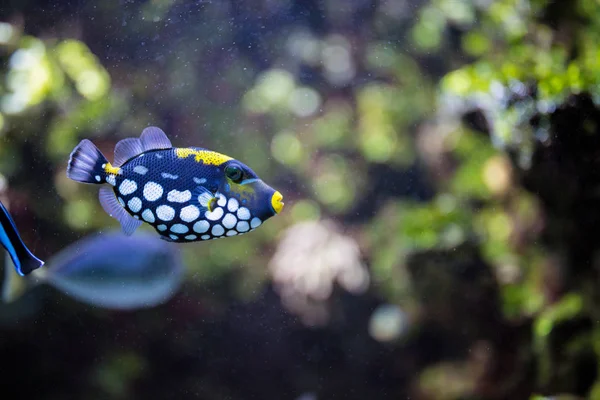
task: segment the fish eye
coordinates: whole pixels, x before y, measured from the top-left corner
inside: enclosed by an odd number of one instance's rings
[[[237,166],[233,165],[232,165],[225,167],[225,172],[226,176],[234,182],[237,183],[241,182],[241,181],[243,177],[243,172],[241,168]]]

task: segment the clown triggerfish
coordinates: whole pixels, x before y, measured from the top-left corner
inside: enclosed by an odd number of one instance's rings
[[[112,188],[107,186],[100,188],[99,199],[104,210],[119,221],[125,235],[131,235],[144,221],[153,226],[164,240],[178,242],[187,242],[213,239],[241,234],[255,229],[283,208],[282,195],[266,184],[246,165],[228,156],[202,148],[174,148],[162,129],[154,127],[145,128],[140,137],[123,139],[116,144],[112,165],[91,141],[84,138],[72,152],[68,163],[67,176],[75,181],[97,184],[108,183]]]

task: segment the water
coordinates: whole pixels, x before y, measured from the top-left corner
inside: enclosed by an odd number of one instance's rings
[[[34,0],[0,5],[0,199],[9,209],[27,247],[47,264],[26,278],[17,277],[7,257],[4,284],[17,282],[0,306],[0,348],[3,391],[27,399],[362,399],[524,399],[597,397],[596,293],[598,214],[598,59],[600,6],[592,1],[561,2],[454,0],[325,0],[54,2]],[[189,243],[169,243],[145,223],[126,241],[117,221],[106,213],[98,199],[98,186],[76,183],[65,175],[71,151],[82,139],[90,139],[112,164],[116,142],[138,136],[148,125],[164,129],[175,148],[201,147],[236,158],[284,196],[284,210],[243,235]],[[156,180],[183,174],[161,163]],[[209,186],[210,177],[194,176],[196,184]],[[182,187],[170,199],[188,199]]]

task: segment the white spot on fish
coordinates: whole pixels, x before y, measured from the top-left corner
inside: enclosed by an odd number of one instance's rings
[[[178,236],[171,234],[168,236],[173,240],[178,240]]]
[[[191,240],[196,240],[197,238],[197,236],[192,234],[193,235],[189,235],[185,236],[185,239],[188,240],[193,241]]]
[[[226,235],[227,236],[234,236],[238,234],[239,233],[234,230],[231,230],[227,232]]]
[[[107,168],[106,167],[106,163],[103,163],[102,166],[103,169]]]
[[[227,201],[226,197],[223,194],[217,193],[216,196],[218,199],[217,204],[222,207],[223,207],[226,205]]]
[[[119,192],[124,195],[128,195],[136,191],[137,189],[137,183],[134,181],[127,179],[125,179],[121,184],[119,187]]]
[[[200,213],[200,211],[197,207],[193,205],[188,205],[190,206],[183,207],[180,212],[180,217],[183,221],[187,222],[191,222],[195,220],[199,217]]]
[[[203,240],[207,240],[211,238],[211,236],[209,235],[202,235],[201,238]]]
[[[190,229],[186,226],[182,224],[174,224],[170,229],[172,232],[182,234],[187,233],[189,230]]]
[[[196,222],[193,227],[193,230],[198,233],[203,233],[207,232],[210,226],[210,225],[207,221],[203,220]]]
[[[193,180],[195,183],[200,185],[206,183],[207,180],[204,178],[199,178],[193,177]]]
[[[169,221],[173,219],[175,215],[175,211],[172,207],[165,205],[159,205],[156,210],[156,214],[158,218],[164,221]]]
[[[228,202],[227,207],[230,212],[235,212],[239,207],[239,202],[234,198],[230,198]]]
[[[167,200],[171,202],[183,203],[188,202],[191,198],[192,196],[190,191],[186,190],[181,192],[175,189],[170,191],[167,195]]]
[[[149,201],[153,201],[157,200],[161,197],[163,193],[163,189],[161,185],[154,182],[147,182],[144,187],[143,192],[144,197]]]
[[[133,171],[136,173],[141,174],[139,175],[144,175],[148,172],[148,168],[144,167],[146,166],[139,165],[135,167],[134,167]]]
[[[211,232],[213,236],[219,236],[223,235],[224,231],[224,228],[219,224],[217,224],[212,227]]]
[[[128,205],[129,209],[135,213],[139,212],[142,206],[142,204],[141,200],[137,197],[133,197],[133,198],[129,200]]]
[[[161,176],[166,179],[174,179],[172,180],[178,179],[178,175],[175,175],[167,173],[161,173]]]
[[[113,186],[116,186],[116,180],[115,175],[111,175],[109,174],[106,178],[106,182]]]
[[[249,226],[248,222],[244,221],[239,221],[236,228],[238,232],[246,232],[249,230]]]
[[[101,177],[98,175],[96,175],[95,178],[97,182],[100,182],[101,181]]]
[[[163,155],[162,154],[158,154],[157,152],[156,156],[157,158],[162,159],[163,157]]]
[[[157,226],[157,229],[160,231],[165,231],[167,228],[167,226],[163,224],[161,224]]]
[[[198,203],[202,206],[207,208],[209,204],[209,203],[213,198],[212,194],[204,192],[198,196]]]
[[[142,212],[142,218],[149,223],[153,223],[155,222],[155,218],[151,210],[149,209],[147,209]]]
[[[233,214],[229,213],[223,217],[222,223],[225,228],[229,229],[233,228],[236,224],[237,223],[237,219]]]
[[[249,210],[246,207],[242,207],[238,209],[237,214],[238,219],[242,220],[246,220],[250,219],[251,215]]]
[[[118,200],[121,205],[121,206],[125,207],[125,203],[123,199],[124,198],[118,197]]]
[[[206,211],[205,214],[205,218],[209,220],[215,221],[220,219],[223,215],[223,208],[219,207],[218,207],[212,211]]]
[[[262,221],[259,218],[255,217],[254,217],[250,223],[251,228],[255,229],[256,228],[261,225]]]

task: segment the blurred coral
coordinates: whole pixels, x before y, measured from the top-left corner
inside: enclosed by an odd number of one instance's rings
[[[348,291],[355,294],[363,293],[369,285],[369,275],[366,267],[363,263],[359,247],[353,239],[340,233],[331,220],[298,223],[286,229],[269,264],[274,284],[285,306],[302,317],[307,324],[324,324],[328,316],[326,302],[331,295],[336,283]]]

